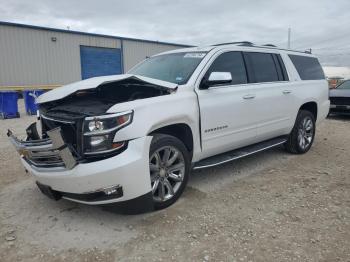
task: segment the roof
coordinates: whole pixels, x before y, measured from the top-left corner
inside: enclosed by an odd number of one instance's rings
[[[16,23],[3,21],[0,21],[0,25],[18,27],[31,29],[42,30],[48,31],[65,33],[81,35],[90,36],[109,38],[123,40],[127,40],[151,43],[169,45],[177,46],[182,47],[193,47],[190,45],[166,42],[151,40],[142,39],[125,37],[109,35],[92,33],[70,30],[62,29],[47,27],[38,26],[25,24]]]
[[[203,46],[186,48],[172,50],[168,51],[158,54],[157,55],[169,54],[173,53],[188,52],[208,52],[214,49],[219,50],[234,47],[238,49],[238,50],[247,51],[252,51],[252,50],[257,52],[261,51],[262,52],[269,52],[269,50],[274,50],[280,53],[281,51],[286,53],[289,54],[303,55],[310,56],[314,57],[314,55],[307,51],[294,50],[290,49],[286,49],[275,46],[271,44],[261,45],[256,45],[250,42],[246,41],[242,41],[242,42],[223,43],[212,45]]]

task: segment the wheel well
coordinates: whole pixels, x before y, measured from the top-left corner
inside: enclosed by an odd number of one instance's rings
[[[150,133],[150,135],[155,134],[153,133],[158,133],[170,135],[175,137],[182,141],[190,153],[192,154],[193,150],[193,135],[190,127],[186,124],[174,124],[172,125],[166,126],[155,130]]]
[[[308,102],[304,104],[300,107],[300,110],[305,110],[311,112],[314,116],[315,120],[317,120],[317,111],[318,111],[317,107],[317,103],[315,102]]]

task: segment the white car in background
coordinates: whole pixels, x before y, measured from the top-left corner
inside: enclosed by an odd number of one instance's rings
[[[28,137],[26,141],[18,140],[10,130],[8,135],[20,154],[24,166],[34,177],[41,191],[55,200],[62,198],[91,205],[116,206],[129,213],[164,208],[175,202],[185,189],[191,170],[214,166],[283,144],[288,151],[297,154],[303,154],[309,150],[314,140],[316,124],[326,117],[329,110],[328,85],[317,58],[308,53],[280,49],[272,46],[256,46],[246,41],[203,47],[196,47],[166,52],[146,59],[124,75],[97,77],[67,85],[43,94],[39,98],[42,132],[39,136],[34,123],[27,130]]]

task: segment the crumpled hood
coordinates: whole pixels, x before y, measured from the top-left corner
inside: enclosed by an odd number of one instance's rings
[[[127,74],[120,75],[115,75],[107,76],[95,77],[65,85],[61,87],[57,88],[45,93],[38,97],[37,102],[39,104],[57,100],[61,99],[67,96],[80,90],[94,89],[103,84],[111,82],[116,82],[128,79],[134,79],[147,83],[173,90],[176,90],[178,85],[173,83],[155,79],[141,76],[137,75]]]

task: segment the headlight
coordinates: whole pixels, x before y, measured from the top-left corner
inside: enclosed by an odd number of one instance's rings
[[[114,137],[116,132],[120,129],[126,126],[132,122],[133,111],[124,112],[93,117],[86,117],[84,123],[83,127],[84,133],[84,154],[89,155],[96,154],[109,153],[117,150],[123,148],[127,143],[123,141],[119,142],[113,142]]]

